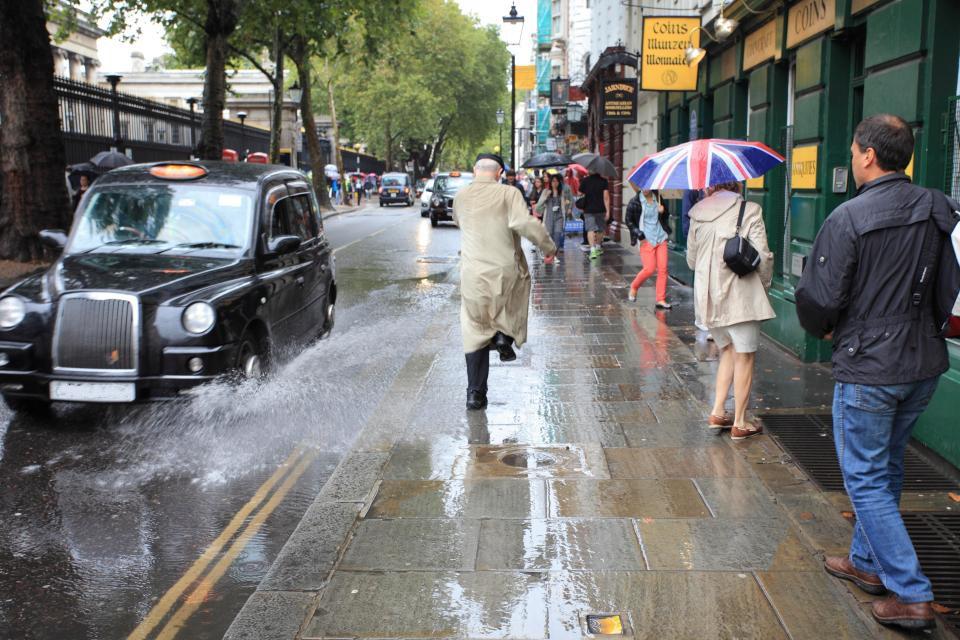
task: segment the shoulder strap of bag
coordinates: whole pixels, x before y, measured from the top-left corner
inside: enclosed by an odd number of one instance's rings
[[[939,259],[941,247],[938,228],[931,211],[931,216],[927,221],[919,259],[914,277],[914,284],[911,299],[912,307],[916,309],[921,306],[925,292],[934,275]],[[936,208],[939,204],[938,199],[938,194],[930,190],[934,203],[932,208]]]
[[[736,234],[739,235],[742,224],[745,211],[746,200],[742,199],[740,204],[739,211],[736,228]]]

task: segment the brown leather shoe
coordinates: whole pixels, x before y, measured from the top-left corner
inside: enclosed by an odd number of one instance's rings
[[[853,582],[858,587],[865,592],[874,595],[882,595],[886,593],[886,589],[878,575],[861,571],[856,568],[848,557],[827,556],[824,560],[824,567],[827,572],[835,577]]]
[[[879,623],[890,626],[895,626],[910,630],[919,630],[932,629],[936,627],[935,615],[930,602],[914,603],[907,604],[900,602],[896,595],[891,595],[886,598],[875,601],[872,605],[872,615]]]
[[[763,430],[762,426],[758,424],[745,423],[742,427],[733,426],[731,429],[731,440],[743,440],[747,438],[761,434]]]
[[[729,414],[724,414],[722,417],[712,414],[708,416],[707,424],[710,429],[725,429],[731,427],[733,424],[733,417]]]

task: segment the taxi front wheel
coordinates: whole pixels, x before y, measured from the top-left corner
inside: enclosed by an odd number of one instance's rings
[[[260,341],[255,339],[252,335],[246,335],[241,343],[237,353],[236,370],[241,379],[262,379],[266,373],[267,365],[265,350]]]

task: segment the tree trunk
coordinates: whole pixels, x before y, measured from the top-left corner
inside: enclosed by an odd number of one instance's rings
[[[204,30],[206,37],[206,68],[203,96],[203,104],[204,110],[198,152],[200,158],[206,160],[221,160],[224,144],[223,111],[225,107],[227,46],[228,37],[235,31],[239,17],[237,0],[206,0],[207,12]]]
[[[64,174],[66,163],[58,113],[58,104],[53,82],[54,69],[50,41],[46,26],[43,0],[0,1],[0,79],[0,117],[2,121],[0,128],[0,258],[25,261],[41,259],[44,252],[36,234],[43,228],[67,228],[71,216]]]
[[[388,116],[385,123],[385,139],[386,141],[385,166],[388,172],[394,170],[393,161],[393,139],[391,131],[391,126],[390,117]]]
[[[345,180],[345,175],[342,157],[339,145],[340,136],[339,131],[339,126],[337,118],[333,82],[329,72],[329,62],[326,63],[327,71],[327,77],[326,81],[333,134],[333,151],[338,172],[341,177],[341,181]]]
[[[312,104],[310,66],[305,44],[301,41],[295,41],[291,46],[291,57],[297,69],[299,83],[302,88],[301,102],[300,107],[311,164],[312,182],[322,209],[332,209],[326,181],[322,158],[322,151],[313,112]]]
[[[283,125],[284,51],[279,25],[275,31],[275,35],[273,55],[275,66],[274,74],[272,79],[273,91],[272,116],[271,120],[272,124],[270,135],[270,162],[277,165],[280,160],[280,150]]]

